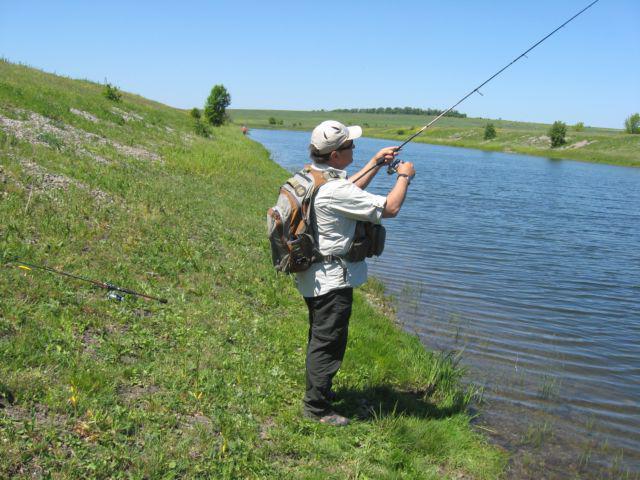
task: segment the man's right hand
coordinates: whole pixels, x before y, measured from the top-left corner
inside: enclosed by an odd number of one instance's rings
[[[397,173],[400,174],[405,174],[409,176],[411,179],[416,174],[413,163],[409,162],[403,162],[405,163],[400,163],[396,168]]]
[[[403,203],[408,190],[407,188],[409,183],[410,182],[397,182],[387,196],[385,207],[382,214],[382,218],[392,218],[397,215]],[[396,168],[397,174],[407,175],[409,181],[416,173],[412,162],[407,162],[405,163],[400,163]]]

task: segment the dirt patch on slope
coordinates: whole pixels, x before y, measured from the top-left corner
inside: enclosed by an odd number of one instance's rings
[[[112,107],[112,109],[111,109],[114,114],[118,115],[126,122],[133,121],[131,120],[143,121],[144,119],[143,117],[136,113],[132,112],[128,112],[122,109],[116,107]]]
[[[113,203],[114,201],[111,195],[99,189],[93,189],[81,182],[61,174],[51,173],[39,165],[27,160],[21,160],[20,163],[26,173],[35,180],[28,186],[32,192],[43,193],[53,190],[60,190],[67,191],[72,185],[88,193],[94,200],[104,203]]]
[[[577,149],[582,148],[588,145],[595,143],[596,141],[583,140],[562,148],[565,149]]]
[[[80,110],[74,108],[70,108],[70,112],[94,123],[98,123],[99,119],[93,115],[88,112]]]
[[[551,146],[551,140],[549,136],[545,135],[540,135],[542,136],[537,136],[529,137],[526,139],[524,143],[525,143],[532,146],[543,147],[547,148]]]
[[[140,147],[127,146],[75,127],[57,122],[36,113],[17,109],[16,112],[26,116],[26,120],[11,119],[0,114],[0,128],[19,139],[35,145],[40,145],[60,149],[64,147],[69,148],[80,154],[88,156],[103,163],[109,161],[90,152],[84,147],[91,144],[110,146],[123,155],[141,160],[161,162],[161,157],[157,154]]]

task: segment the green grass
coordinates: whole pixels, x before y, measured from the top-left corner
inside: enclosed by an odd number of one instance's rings
[[[340,398],[338,409],[357,418],[347,429],[335,429],[301,419],[307,320],[306,309],[290,278],[274,274],[264,231],[264,217],[287,173],[271,161],[265,148],[243,137],[235,125],[213,129],[211,139],[197,137],[189,114],[124,92],[117,105],[102,96],[103,85],[56,76],[2,61],[0,65],[0,340],[0,478],[358,478],[497,478],[505,468],[505,455],[471,429],[465,407],[473,392],[460,389],[461,370],[448,358],[424,350],[418,339],[402,331],[357,292],[347,357],[335,383]],[[107,299],[104,291],[51,273],[21,270],[9,262],[16,257],[169,299],[169,305],[128,297],[121,303]],[[373,284],[367,295],[380,300],[381,286]],[[114,107],[141,117],[127,118]]]
[[[640,166],[640,135],[625,134],[622,130],[587,127],[578,132],[570,125],[567,134],[567,144],[560,148],[551,148],[547,139],[541,138],[546,136],[550,126],[545,124],[476,118],[444,117],[414,140],[418,142],[542,156],[551,158],[566,159],[626,166]],[[309,131],[323,120],[336,119],[348,125],[363,125],[365,136],[389,139],[395,141],[402,142],[435,117],[413,115],[367,114],[309,111],[262,110],[230,110],[230,114],[234,122],[256,128],[279,128],[305,130]],[[489,122],[493,123],[497,132],[497,138],[489,141],[484,141],[484,126]],[[267,120],[271,117],[284,121],[282,125],[270,125]],[[589,142],[582,146],[581,142]]]

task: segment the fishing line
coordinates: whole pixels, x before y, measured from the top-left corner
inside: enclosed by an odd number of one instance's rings
[[[568,24],[599,1],[595,0],[588,5],[533,45],[487,79],[468,93],[457,102],[446,110],[442,112],[430,122],[424,126],[417,132],[408,137],[395,151],[398,152],[406,145],[445,115],[476,92],[482,96],[480,89],[507,69],[535,48]],[[351,179],[352,182],[355,182],[374,169],[378,168],[384,164],[384,159],[379,159],[374,166],[368,169],[355,179]],[[399,158],[388,165],[388,173],[391,174],[395,173],[397,165],[402,162]]]

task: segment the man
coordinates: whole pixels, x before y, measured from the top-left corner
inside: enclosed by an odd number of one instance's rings
[[[365,173],[381,159],[386,165],[395,159],[397,146],[381,149],[355,177],[355,182],[350,181],[345,170],[353,161],[354,140],[362,135],[362,129],[358,126],[347,127],[336,121],[324,121],[313,130],[309,147],[313,170],[329,170],[334,180],[329,181],[318,189],[313,205],[312,219],[313,229],[317,236],[318,249],[324,258],[323,262],[313,263],[309,269],[297,274],[297,286],[309,309],[309,330],[306,363],[306,391],[304,399],[304,416],[324,423],[339,426],[347,425],[350,420],[331,411],[332,381],[342,362],[345,352],[354,288],[364,284],[367,278],[367,267],[365,261],[348,262],[344,258],[353,243],[357,220],[380,224],[382,218],[396,217],[400,209],[415,171],[412,163],[401,163],[397,169],[398,176],[395,184],[386,197],[363,191],[381,168],[374,168]]]

